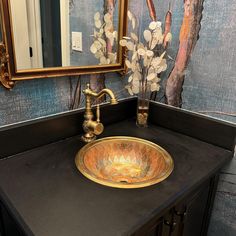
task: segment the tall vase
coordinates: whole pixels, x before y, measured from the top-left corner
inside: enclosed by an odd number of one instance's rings
[[[148,84],[146,80],[141,80],[139,84],[139,92],[137,102],[137,114],[136,125],[141,128],[144,128],[148,126],[149,105],[149,104],[151,92],[151,88],[149,82]]]

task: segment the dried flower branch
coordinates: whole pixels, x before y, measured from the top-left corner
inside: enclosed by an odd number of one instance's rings
[[[120,45],[127,48],[129,55],[126,56],[126,65],[130,74],[126,88],[131,95],[138,94],[140,87],[140,82],[143,83],[150,84],[151,92],[159,91],[160,87],[159,83],[161,79],[159,77],[160,73],[167,69],[167,62],[165,58],[164,58],[166,53],[164,50],[164,45],[168,44],[171,39],[171,34],[168,30],[168,38],[162,31],[162,23],[159,21],[153,21],[149,24],[149,28],[143,31],[144,43],[140,42],[139,37],[133,32],[137,27],[137,20],[135,16],[128,10],[128,18],[131,23],[133,31],[130,33],[130,37],[124,37],[120,41]]]

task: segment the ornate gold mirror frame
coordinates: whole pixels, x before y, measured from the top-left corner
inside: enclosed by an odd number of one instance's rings
[[[54,77],[71,76],[79,75],[84,74],[90,74],[110,72],[118,72],[122,73],[125,69],[124,56],[125,52],[123,47],[119,46],[117,52],[117,64],[84,66],[70,67],[57,67],[38,69],[17,70],[14,48],[13,31],[11,16],[10,4],[9,0],[0,0],[0,5],[2,36],[2,42],[0,42],[0,60],[1,66],[0,71],[1,75],[0,80],[1,84],[6,88],[9,89],[13,87],[16,81],[26,80],[33,79]],[[127,22],[128,0],[120,0],[119,5],[119,23],[118,27],[119,35],[119,39],[126,35],[127,29]]]
[[[0,3],[0,7],[1,13],[0,18],[1,16],[0,23],[0,28],[2,36],[2,41],[0,41],[0,81],[1,83],[4,87],[9,89],[13,87],[14,86],[14,82],[11,79],[9,64],[9,57],[7,45],[6,40],[5,21],[3,15],[3,5],[1,1]]]

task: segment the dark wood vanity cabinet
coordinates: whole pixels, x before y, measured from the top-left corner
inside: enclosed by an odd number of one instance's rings
[[[4,233],[3,228],[3,224],[2,211],[2,207],[0,202],[0,236],[3,236],[3,231]]]
[[[24,236],[24,235],[21,231],[17,225],[15,221],[8,212],[1,202],[0,203],[0,236]]]
[[[178,203],[173,207],[163,214],[163,216],[153,223],[145,226],[136,232],[133,236],[203,236],[207,235],[207,231],[212,207],[218,179],[216,175],[215,177],[209,180],[204,184],[185,198]]]

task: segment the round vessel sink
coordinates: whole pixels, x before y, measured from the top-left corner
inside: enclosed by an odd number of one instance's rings
[[[97,140],[86,145],[77,153],[75,160],[76,166],[83,175],[93,181],[107,186],[119,188],[139,188],[152,185],[162,181],[168,177],[173,170],[174,165],[171,157],[168,152],[161,147],[151,142],[138,138],[117,136],[115,137],[110,137]]]

